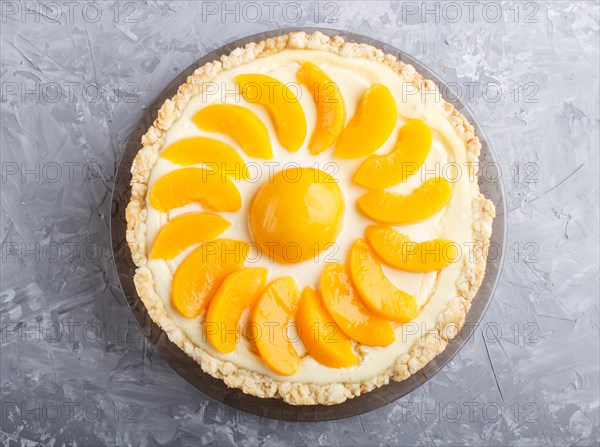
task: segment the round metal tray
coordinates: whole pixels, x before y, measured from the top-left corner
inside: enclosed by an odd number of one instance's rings
[[[152,123],[161,104],[176,93],[177,89],[196,68],[246,44],[294,31],[314,32],[318,30],[330,36],[339,35],[348,41],[366,43],[394,55],[404,62],[412,65],[425,77],[444,87],[443,81],[428,68],[407,54],[386,44],[364,36],[342,31],[317,28],[293,28],[256,34],[230,43],[204,56],[179,74],[157,97],[129,138],[116,175],[112,198],[111,234],[114,260],[123,292],[135,318],[144,334],[170,366],[197,389],[214,399],[241,410],[261,416],[292,421],[318,421],[333,420],[358,415],[391,403],[419,387],[441,370],[456,354],[473,333],[491,301],[500,273],[504,251],[506,228],[504,191],[500,180],[494,175],[480,176],[479,183],[482,193],[495,203],[497,215],[494,221],[491,243],[494,250],[490,252],[485,277],[469,312],[462,330],[448,345],[446,349],[416,374],[401,382],[394,382],[338,405],[292,406],[278,399],[263,399],[248,395],[237,389],[228,388],[223,382],[203,372],[199,365],[169,340],[167,336],[151,319],[137,293],[133,280],[135,268],[125,238],[126,227],[125,210],[130,197],[131,163],[140,147],[141,137]],[[442,88],[444,98],[453,104],[475,127],[482,144],[480,163],[488,166],[487,172],[494,169],[496,160],[483,130],[467,106],[447,88]]]

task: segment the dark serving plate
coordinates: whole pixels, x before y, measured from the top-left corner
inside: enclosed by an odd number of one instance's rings
[[[503,188],[498,176],[488,174],[497,166],[495,157],[483,130],[467,106],[448,88],[443,88],[444,82],[426,66],[400,50],[371,38],[344,31],[310,28],[298,28],[271,31],[250,36],[230,43],[204,56],[182,72],[159,94],[129,138],[116,175],[112,198],[111,234],[114,259],[121,286],[131,310],[144,334],[170,366],[197,389],[216,400],[249,413],[271,418],[294,421],[324,421],[350,417],[376,409],[397,400],[422,385],[443,368],[457,353],[473,333],[491,301],[500,274],[505,245],[506,225],[505,201]],[[491,242],[493,248],[488,259],[485,277],[468,314],[463,329],[448,345],[446,349],[416,374],[401,382],[394,382],[340,404],[329,406],[292,406],[278,399],[263,399],[248,395],[237,389],[228,388],[223,382],[203,372],[199,365],[169,340],[167,336],[149,316],[137,292],[133,282],[135,267],[125,239],[126,225],[125,210],[130,197],[129,183],[131,179],[130,166],[140,146],[141,137],[155,119],[157,111],[165,100],[174,96],[178,88],[196,68],[250,42],[257,41],[294,31],[314,32],[318,30],[330,36],[339,35],[350,41],[370,44],[414,66],[424,77],[437,83],[445,99],[453,104],[475,127],[482,144],[480,161],[482,166],[487,165],[487,175],[479,177],[480,190],[495,204],[497,215],[494,221]]]

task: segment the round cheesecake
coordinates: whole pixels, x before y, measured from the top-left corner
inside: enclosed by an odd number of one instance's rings
[[[476,170],[481,144],[467,120],[441,97],[434,83],[424,79],[411,67],[373,47],[316,34],[294,33],[250,44],[196,70],[173,98],[165,102],[145,136],[132,167],[131,199],[127,209],[127,240],[137,267],[135,286],[153,321],[206,372],[232,386],[259,397],[277,397],[295,405],[336,404],[394,380],[405,380],[434,358],[460,330],[484,274],[495,206],[479,192]]]

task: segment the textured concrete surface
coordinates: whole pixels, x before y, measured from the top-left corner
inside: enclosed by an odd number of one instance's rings
[[[355,2],[257,2],[246,6],[230,2],[83,2],[24,3],[3,0],[1,22],[2,275],[0,322],[0,445],[8,445],[286,445],[599,445],[599,279],[598,275],[599,21],[598,2]],[[212,49],[249,34],[287,26],[322,26],[356,31],[404,49],[439,73],[469,102],[489,136],[498,157],[509,209],[509,241],[503,277],[482,325],[456,358],[430,382],[398,402],[362,416],[335,422],[298,424],[258,418],[210,401],[174,373],[142,337],[119,290],[109,252],[110,189],[124,141],[146,107],[176,74]]]

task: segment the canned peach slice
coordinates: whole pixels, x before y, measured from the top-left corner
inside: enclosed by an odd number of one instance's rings
[[[357,206],[362,213],[376,221],[382,223],[397,225],[411,224],[428,218],[445,207],[451,199],[451,189],[447,180],[442,177],[438,177],[428,180],[409,194],[405,195],[384,190],[371,190],[357,200]]]
[[[414,119],[409,121],[400,129],[395,147],[391,152],[381,155],[372,155],[364,161],[355,174],[353,178],[357,184],[370,188],[385,188],[403,182],[418,171],[429,154],[432,143],[432,136],[431,131],[425,122],[419,119]]]
[[[248,102],[263,106],[267,110],[275,128],[277,136],[282,146],[291,151],[297,151],[303,143],[306,137],[307,129],[305,114],[294,92],[280,81],[270,76],[262,74],[245,74],[236,76],[235,80],[239,85],[241,95]]]
[[[249,251],[249,244],[245,242],[231,239],[217,239],[202,244],[183,260],[175,272],[172,283],[171,298],[171,303],[176,310],[184,316],[190,318],[198,317],[208,306],[212,298],[225,278],[232,272],[241,268]]]
[[[266,127],[256,114],[249,109],[238,105],[230,104],[214,104],[206,107],[197,112],[193,118],[193,122],[201,129],[210,132],[220,132],[228,135],[236,141],[245,152],[249,156],[262,159],[270,159],[273,155],[268,132]]]
[[[304,62],[296,74],[297,81],[307,87],[311,94],[316,106],[317,120],[309,142],[309,152],[314,155],[321,153],[333,145],[338,138],[342,131],[346,122],[346,109],[344,100],[338,85],[322,70],[317,66],[310,62]]]
[[[305,287],[302,293],[296,317],[296,322],[299,336],[310,355],[323,365],[333,368],[347,367],[358,363],[358,358],[352,350],[352,341],[342,332],[325,307],[319,294],[312,287]]]
[[[371,154],[384,144],[393,131],[397,121],[397,112],[395,100],[389,88],[382,84],[373,84],[362,97],[357,107],[355,114],[350,120],[340,136],[336,145],[335,156],[342,158],[360,158]]]
[[[375,255],[363,239],[358,239],[353,244],[350,255],[350,268],[352,280],[364,304],[370,311],[379,316],[397,322],[408,322],[414,319],[418,314],[418,308],[416,298],[409,294],[396,288],[385,275],[381,266]]]
[[[395,340],[395,334],[389,322],[371,313],[362,302],[353,284],[347,267],[338,263],[325,264],[321,278],[320,289],[324,305],[333,319],[347,336],[360,343],[371,346],[387,346]]]
[[[241,329],[239,325],[244,310],[253,305],[263,290],[267,281],[268,272],[267,268],[243,268],[229,274],[222,283],[209,305],[205,320],[206,333],[208,339],[214,348],[223,353],[235,351]]]
[[[299,369],[301,358],[292,344],[287,332],[289,324],[296,312],[300,296],[298,286],[292,277],[286,276],[275,279],[269,283],[253,306],[250,316],[250,327],[252,334],[250,340],[254,345],[265,363],[275,372],[282,375],[292,375]]]

